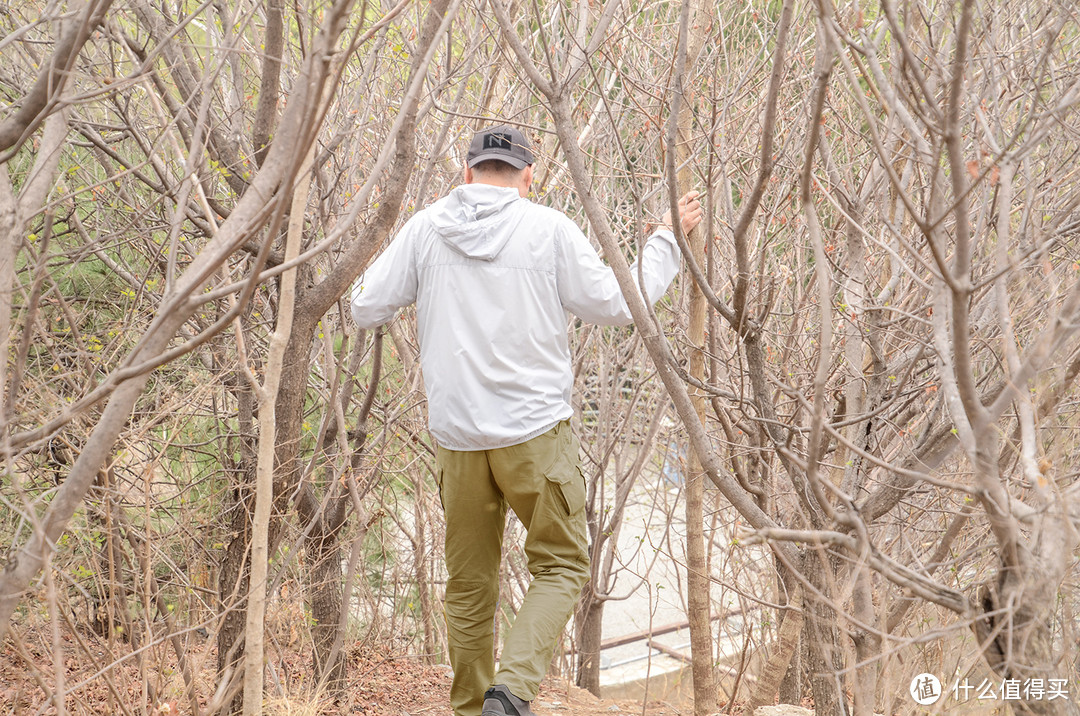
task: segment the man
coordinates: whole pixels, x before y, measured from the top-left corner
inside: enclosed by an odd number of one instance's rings
[[[533,177],[534,158],[528,139],[516,128],[501,126],[477,132],[469,147],[462,186],[412,217],[352,290],[352,314],[359,327],[373,328],[389,320],[398,309],[415,302],[431,435],[438,444],[437,479],[446,522],[445,559],[448,573],[445,607],[453,680],[450,697],[455,716],[527,716],[556,644],[589,575],[584,483],[576,440],[570,430],[572,377],[566,311],[593,323],[625,325],[633,320],[612,271],[603,264],[579,228],[564,214],[526,200]],[[512,508],[527,530],[525,549],[532,581],[503,646],[499,669],[495,671],[493,634],[506,507]],[[663,295],[679,268],[680,254],[670,229],[662,225],[641,252],[645,296],[654,301]],[[694,191],[680,201],[683,230],[690,231],[701,219],[701,208]]]

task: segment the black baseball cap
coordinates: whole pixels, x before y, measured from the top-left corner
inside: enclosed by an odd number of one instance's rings
[[[471,168],[481,162],[488,160],[496,160],[505,162],[518,169],[523,169],[535,161],[530,142],[521,131],[511,126],[502,125],[488,128],[476,133],[471,141],[467,156],[467,166]]]

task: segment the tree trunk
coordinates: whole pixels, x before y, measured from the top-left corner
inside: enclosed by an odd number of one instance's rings
[[[124,557],[121,542],[121,533],[115,516],[118,508],[113,498],[114,472],[112,465],[100,470],[96,481],[87,498],[91,503],[96,502],[95,508],[88,511],[88,521],[105,536],[100,547],[99,567],[101,575],[98,582],[101,588],[93,601],[94,611],[89,615],[91,628],[99,635],[106,638],[111,646],[117,635],[127,642],[134,633],[127,609],[128,591],[123,572]]]
[[[797,705],[801,702],[804,691],[803,667],[807,650],[803,636],[806,632],[804,627],[797,638],[794,651],[779,687],[778,700],[779,704],[788,704]]]
[[[415,520],[414,561],[414,572],[417,583],[417,596],[420,613],[420,618],[424,636],[424,660],[428,663],[436,663],[438,648],[436,642],[434,621],[435,617],[431,596],[431,582],[428,569],[427,526],[430,519],[423,475],[419,473],[416,477],[415,502],[416,516]]]
[[[230,445],[230,454],[234,451],[240,457],[231,462],[232,492],[231,517],[229,521],[229,539],[218,569],[218,597],[217,612],[223,616],[217,632],[217,668],[220,675],[235,666],[235,653],[233,646],[242,635],[244,619],[243,612],[233,609],[239,595],[247,593],[247,581],[244,567],[250,542],[250,489],[254,482],[256,455],[254,420],[254,397],[250,386],[239,371],[234,371],[228,381],[237,401],[237,423],[236,446]],[[239,710],[241,704],[237,702],[233,711]]]
[[[250,491],[242,485],[243,494],[237,494],[229,531],[230,537],[219,567],[219,611],[223,616],[217,632],[217,662],[219,675],[235,673],[238,664],[238,656],[242,654],[245,614],[243,609],[238,606],[242,595],[246,595],[248,590],[247,555],[250,543]],[[238,713],[242,708],[241,697],[238,693],[226,713]]]
[[[395,146],[393,165],[385,172],[389,179],[383,186],[375,216],[340,258],[334,269],[315,286],[302,289],[296,303],[296,318],[285,354],[276,406],[276,463],[273,489],[274,507],[268,533],[271,548],[277,544],[281,529],[281,518],[300,478],[298,451],[302,429],[304,404],[310,372],[310,347],[320,319],[340,298],[368,263],[397,220],[404,192],[415,161],[415,119],[419,94],[419,83],[426,74],[426,53],[414,54],[410,85],[417,85],[416,91],[408,92],[402,106],[402,118],[395,137],[388,138]],[[245,559],[248,517],[242,509],[233,516],[231,535],[222,567],[222,595],[230,593],[245,594],[248,588],[250,566]],[[219,635],[219,663],[222,675],[229,665],[228,651],[233,649],[245,618],[243,605],[226,613]],[[426,16],[418,47],[431,47],[442,23],[449,0],[436,0]],[[276,149],[276,143],[271,143],[271,155]],[[334,585],[341,590],[340,578]],[[337,624],[337,614],[331,622]]]
[[[600,668],[600,647],[602,639],[602,620],[605,601],[594,597],[591,592],[587,592],[578,611],[576,642],[578,651],[577,675],[576,684],[596,696],[600,696],[599,672]]]
[[[343,494],[336,479],[332,476],[329,480],[331,487],[324,504],[320,504],[310,483],[304,485],[297,501],[298,514],[307,532],[303,554],[305,567],[303,571],[307,600],[313,623],[312,629],[316,674],[321,684],[325,684],[329,694],[336,698],[340,696],[344,686],[344,662],[334,648],[346,623],[342,619],[343,582],[340,534],[347,517],[347,496]]]
[[[252,127],[252,142],[255,152],[255,160],[260,167],[265,158],[276,117],[280,87],[280,77],[283,47],[283,0],[270,0],[266,4],[267,17],[264,38],[264,51],[262,55],[262,70],[260,78],[259,99]]]
[[[866,629],[856,626],[850,627],[851,637],[855,647],[856,662],[860,665],[855,667],[853,687],[854,705],[854,716],[873,716],[876,696],[881,649],[881,638],[873,628],[879,623],[873,602],[871,576],[869,569],[863,566],[855,577],[855,587],[852,597],[852,615],[858,621],[870,627]]]
[[[285,270],[280,281],[277,322],[270,340],[264,382],[257,390],[259,397],[259,437],[256,479],[255,505],[252,517],[251,568],[247,605],[245,633],[245,661],[243,713],[247,716],[257,716],[262,713],[262,700],[264,676],[264,651],[265,611],[268,583],[270,547],[269,536],[273,497],[276,437],[276,423],[275,412],[286,349],[291,335],[296,298],[296,267]],[[298,256],[302,240],[305,212],[311,180],[309,173],[313,164],[314,144],[309,149],[297,175],[298,183],[293,194],[285,250],[285,262],[289,263]],[[248,374],[252,384],[256,381],[254,374]],[[247,357],[243,356],[245,370]]]
[[[686,480],[685,511],[687,524],[686,549],[687,571],[687,614],[691,639],[692,669],[694,688],[694,716],[706,716],[717,711],[717,690],[711,628],[711,604],[709,568],[704,545],[704,515],[703,504],[705,476],[698,459],[692,457]],[[704,358],[696,351],[691,360],[692,371],[703,366]],[[704,399],[699,395],[694,397],[704,412]]]
[[[820,552],[809,551],[803,563],[803,574],[816,591],[812,596],[808,591],[804,596],[805,619],[803,636],[808,646],[808,669],[816,716],[847,716],[849,711],[840,681],[844,666],[837,623],[837,607],[831,600],[827,601],[832,595],[832,588],[839,565],[835,560]]]
[[[695,716],[704,716],[717,710],[717,690],[711,629],[711,607],[709,567],[705,547],[703,502],[705,474],[697,451],[691,449],[685,487],[687,586],[687,616],[690,629]],[[684,95],[684,78],[688,61],[695,59],[701,44],[701,23],[694,23],[695,31],[690,32],[690,17],[694,14],[691,0],[684,0],[680,21],[680,40],[671,119],[668,129],[667,173],[671,194],[672,229],[678,234],[682,232],[677,201],[691,186],[693,178],[690,168],[686,166],[676,177],[676,166],[684,164],[690,156],[691,111],[688,107],[679,112]],[[687,338],[690,345],[690,376],[703,383],[705,379],[705,340],[706,302],[702,287],[695,282],[691,289]],[[705,266],[705,241],[702,232],[695,228],[686,238],[697,266]],[[691,389],[691,401],[699,420],[705,421],[706,395],[696,387]]]
[[[772,705],[774,697],[786,678],[790,665],[797,664],[797,659],[793,659],[800,646],[799,636],[802,630],[804,622],[802,611],[803,601],[801,587],[797,586],[788,601],[788,610],[783,611],[782,620],[773,652],[762,669],[750,698],[743,710],[744,716],[753,716],[755,710],[761,706]],[[797,703],[798,698],[791,702],[785,702],[782,694],[781,703]]]
[[[1048,579],[1039,584],[1036,578],[1022,585],[1017,578],[1011,586],[1003,569],[993,586],[983,586],[978,596],[978,605],[984,613],[972,627],[981,644],[986,644],[983,655],[991,669],[1003,679],[1015,679],[1023,683],[1031,679],[1042,679],[1047,686],[1052,679],[1064,679],[1066,674],[1060,654],[1055,651],[1051,627],[1056,599],[1055,589],[1046,589]],[[1035,698],[1010,702],[1017,714],[1044,716],[1078,716],[1080,709],[1072,694],[1069,698]],[[1025,588],[1035,592],[1044,592],[1041,600],[1037,594],[1025,593]]]
[[[805,610],[800,615],[800,628],[795,640],[795,646],[783,678],[779,685],[779,692],[778,699],[779,703],[796,705],[800,704],[805,693],[804,667],[807,660],[808,649],[805,638],[806,631],[805,622]],[[802,597],[802,586],[798,580],[787,567],[778,564],[778,573],[780,581],[786,594],[794,595],[797,591],[800,595],[800,605],[804,607],[806,601]]]
[[[307,570],[308,596],[313,623],[314,653],[316,671],[320,679],[325,681],[329,694],[339,694],[344,689],[345,663],[339,654],[334,658],[333,649],[338,633],[342,604],[342,576],[339,530],[334,530],[329,534],[312,535],[307,542],[306,555],[308,566]]]

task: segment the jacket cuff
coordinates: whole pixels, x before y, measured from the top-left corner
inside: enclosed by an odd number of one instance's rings
[[[682,254],[681,250],[677,242],[673,231],[665,227],[657,227],[650,236],[646,243],[642,248],[643,253],[648,245],[656,239],[667,244],[667,250],[670,254],[672,259],[677,262],[681,260]],[[653,249],[663,251],[662,247],[658,245]]]
[[[649,240],[659,237],[663,238],[673,245],[677,246],[677,244],[673,231],[665,227],[657,227],[650,236]]]

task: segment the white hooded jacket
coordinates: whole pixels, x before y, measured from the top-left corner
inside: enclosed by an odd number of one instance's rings
[[[562,213],[520,197],[517,189],[475,183],[458,186],[445,197],[414,215],[354,286],[351,299],[352,314],[359,327],[372,328],[389,321],[399,308],[416,303],[422,368],[428,400],[429,430],[440,446],[455,450],[485,450],[515,445],[535,437],[572,415],[571,394],[573,380],[567,332],[567,310],[589,323],[626,326],[633,319],[612,271],[604,264],[576,224]],[[661,297],[679,269],[680,252],[670,231],[660,229],[649,239],[640,256],[646,295],[654,301]]]

